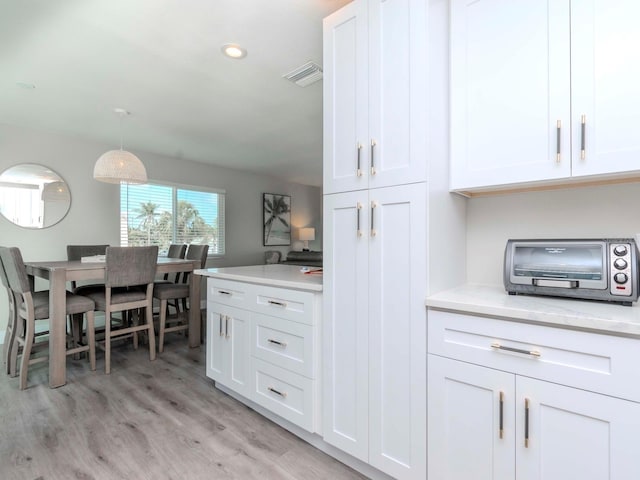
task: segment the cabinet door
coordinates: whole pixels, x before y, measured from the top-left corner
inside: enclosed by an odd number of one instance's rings
[[[640,95],[637,90],[640,80],[640,30],[637,25],[640,14],[640,6],[636,0],[571,0],[572,75],[573,159],[573,176],[640,170],[640,137],[637,132],[640,121]],[[583,115],[585,122],[583,139],[581,123]]]
[[[231,309],[226,316],[226,326],[228,330],[226,333],[228,368],[228,379],[225,385],[248,398],[252,392],[250,368],[251,368],[250,361],[251,351],[250,347],[251,331],[250,312],[238,309]]]
[[[370,436],[369,461],[375,467],[399,479],[417,478],[424,479],[426,475],[426,387],[426,311],[424,305],[426,286],[426,185],[422,183],[370,190],[371,211],[369,249],[369,414]]]
[[[517,406],[516,423],[516,459],[518,480],[565,480],[571,478],[586,480],[637,480],[640,476],[640,458],[637,452],[637,433],[640,429],[640,404],[598,394],[523,377],[516,377]],[[526,429],[525,400],[529,401],[528,420],[528,447],[524,443]]]
[[[226,346],[227,344],[225,336],[225,316],[223,312],[225,306],[212,302],[207,302],[207,333],[206,356],[206,375],[216,381],[226,384]]]
[[[369,188],[418,182],[426,180],[426,103],[427,83],[426,76],[427,54],[427,2],[423,0],[369,0],[369,81],[370,129],[367,147],[369,151]]]
[[[451,186],[452,190],[570,177],[570,35],[569,0],[550,1],[530,0],[451,0]],[[560,121],[560,138],[558,142],[557,122]],[[558,143],[560,148],[559,160],[557,155]]]
[[[323,433],[325,441],[364,461],[368,462],[368,424],[369,418],[368,395],[368,269],[367,258],[369,235],[367,192],[353,192],[324,196],[324,239],[323,332]]]
[[[472,478],[487,480],[512,480],[515,476],[515,417],[514,413],[515,397],[515,376],[511,374],[433,355],[428,355],[428,478],[443,480],[467,480]]]
[[[324,133],[323,153],[324,161],[323,189],[326,194],[367,188],[368,182],[368,99],[368,73],[367,5],[366,0],[356,0],[326,18],[323,23],[324,39],[323,81]]]

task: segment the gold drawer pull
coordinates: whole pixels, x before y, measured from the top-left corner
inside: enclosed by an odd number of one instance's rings
[[[494,349],[511,352],[524,354],[536,357],[540,357],[541,355],[539,351],[535,350],[528,350],[511,347],[501,345],[497,342],[495,342],[490,345]]]
[[[283,348],[286,348],[287,344],[286,342],[282,342],[277,340],[271,339],[267,339],[268,342],[272,344],[276,345]]]
[[[280,302],[272,300],[268,300],[268,302],[269,304],[278,306],[285,307],[287,306],[287,304],[283,302]]]
[[[276,394],[284,398],[288,397],[286,392],[281,392],[277,390],[272,387],[268,387],[267,389],[275,394]]]

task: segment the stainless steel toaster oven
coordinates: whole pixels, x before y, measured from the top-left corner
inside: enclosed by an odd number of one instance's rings
[[[504,287],[510,295],[521,294],[555,296],[612,302],[630,305],[638,299],[638,272],[637,249],[634,239],[619,239],[520,240],[514,239],[508,240],[505,251],[504,264]]]

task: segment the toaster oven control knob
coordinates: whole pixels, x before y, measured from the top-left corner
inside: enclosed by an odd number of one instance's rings
[[[627,261],[621,258],[617,258],[613,263],[615,268],[619,270],[624,270],[628,265]]]
[[[614,247],[613,251],[616,256],[623,256],[627,254],[627,247],[624,245],[618,245]]]
[[[626,274],[622,273],[616,273],[614,276],[614,281],[618,284],[623,284],[627,282],[628,278]]]

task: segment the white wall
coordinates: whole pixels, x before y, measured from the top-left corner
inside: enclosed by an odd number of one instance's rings
[[[71,208],[68,214],[58,225],[42,230],[34,230],[17,227],[0,216],[0,246],[19,246],[26,261],[66,259],[66,244],[98,243],[119,244],[119,186],[95,181],[92,177],[93,167],[99,155],[115,147],[52,133],[36,131],[0,124],[0,171],[19,163],[37,163],[52,168],[69,184],[72,200]],[[316,240],[310,243],[311,250],[321,250],[322,229],[321,188],[288,183],[275,178],[137,151],[133,151],[144,162],[150,180],[222,189],[226,190],[226,256],[210,261],[207,266],[231,266],[263,263],[263,251],[273,249],[281,250],[285,254],[292,247],[262,247],[262,192],[292,195],[292,212],[293,240],[297,239],[297,227],[316,226]],[[0,294],[0,333],[6,326],[7,297]]]
[[[608,238],[633,237],[640,232],[640,217],[637,210],[636,202],[640,203],[640,183],[592,187],[570,188],[554,191],[521,193],[469,199],[467,217],[467,282],[502,285],[502,273],[504,248],[509,238]]]

